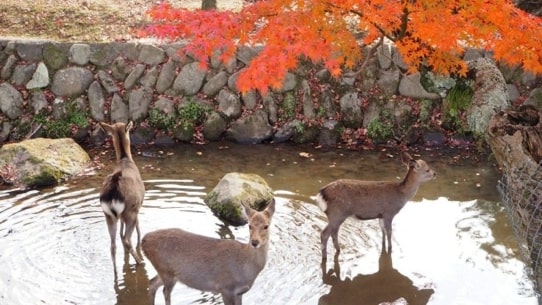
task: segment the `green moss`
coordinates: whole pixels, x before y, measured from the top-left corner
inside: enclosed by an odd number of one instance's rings
[[[285,94],[284,99],[282,102],[282,107],[284,119],[291,119],[295,117],[295,115],[296,101],[294,96],[293,93],[289,92]]]
[[[383,143],[389,139],[393,136],[393,122],[390,112],[383,111],[380,116],[372,119],[369,123],[367,129],[367,135],[376,143]]]
[[[175,119],[174,117],[164,112],[157,108],[153,108],[150,112],[149,114],[148,121],[150,125],[156,128],[163,130],[172,130],[176,124]]]

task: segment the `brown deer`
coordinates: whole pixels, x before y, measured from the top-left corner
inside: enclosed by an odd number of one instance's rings
[[[273,198],[264,211],[259,212],[245,206],[245,213],[247,214],[250,234],[249,243],[245,244],[235,240],[225,239],[216,239],[195,234],[179,229],[164,229],[151,232],[145,235],[142,241],[142,248],[144,253],[156,270],[158,274],[150,280],[148,296],[150,305],[154,305],[156,290],[163,285],[163,291],[166,305],[171,305],[171,292],[177,281],[195,289],[221,293],[225,305],[242,305],[242,295],[247,292],[266,263],[269,244],[269,228],[272,216],[275,210],[275,202]]]
[[[338,239],[338,232],[341,225],[348,217],[353,216],[361,220],[379,219],[382,232],[382,246],[385,247],[385,240],[387,236],[388,252],[391,253],[392,222],[394,217],[415,194],[422,183],[435,178],[437,174],[422,160],[414,160],[408,153],[402,152],[402,161],[409,169],[403,181],[367,181],[343,179],[332,182],[323,187],[316,196],[316,201],[318,205],[325,213],[328,219],[328,224],[321,233],[322,261],[327,260],[327,241],[331,235],[337,255],[340,251]]]
[[[112,174],[108,175],[103,183],[99,198],[101,206],[105,216],[111,241],[111,254],[114,266],[115,264],[117,222],[120,218],[120,237],[126,250],[127,248],[138,264],[143,262],[141,258],[132,247],[131,242],[131,235],[136,228],[138,245],[140,241],[140,232],[138,220],[138,214],[144,198],[145,188],[138,169],[132,157],[130,145],[130,138],[129,131],[133,127],[133,123],[116,123],[112,125],[101,122],[100,125],[109,136],[111,136],[116,155],[116,166]]]

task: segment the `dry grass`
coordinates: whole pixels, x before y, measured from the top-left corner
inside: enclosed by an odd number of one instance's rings
[[[145,0],[0,0],[0,37],[10,37],[34,39],[43,39],[74,42],[78,41],[91,42],[118,41],[131,41],[136,40],[136,31],[150,21],[145,13],[156,2]],[[170,0],[169,2],[176,6],[190,8],[199,8],[202,0]],[[242,6],[243,0],[218,0],[218,9],[233,9]]]

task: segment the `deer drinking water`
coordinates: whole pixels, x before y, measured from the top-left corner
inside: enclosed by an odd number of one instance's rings
[[[179,229],[164,229],[151,232],[145,235],[142,242],[143,251],[158,273],[149,283],[149,304],[154,305],[156,290],[163,285],[163,291],[166,305],[171,305],[171,292],[175,284],[179,281],[192,288],[204,291],[220,292],[225,305],[242,305],[242,295],[247,292],[266,263],[269,244],[269,228],[271,219],[275,209],[275,202],[273,198],[264,211],[259,212],[245,206],[245,211],[248,217],[248,221],[250,234],[249,243],[245,244],[235,240],[225,239],[217,239],[199,235]]]
[[[403,151],[402,158],[403,162],[409,169],[403,181],[369,181],[342,179],[332,182],[321,188],[316,198],[317,205],[326,213],[328,220],[328,224],[321,233],[322,261],[327,260],[327,241],[331,235],[337,255],[340,251],[338,239],[338,232],[341,225],[348,217],[353,216],[361,220],[379,219],[382,232],[382,246],[385,247],[385,240],[387,236],[388,252],[391,253],[392,222],[394,217],[415,194],[421,184],[436,177],[436,173],[422,160],[415,160],[407,153]]]
[[[116,238],[117,223],[119,219],[121,223],[120,230],[120,237],[125,248],[127,248],[138,264],[142,263],[142,259],[133,248],[131,244],[131,235],[136,228],[138,245],[140,240],[140,232],[138,220],[138,214],[144,198],[145,188],[138,169],[132,158],[129,132],[134,123],[116,123],[112,125],[101,122],[100,125],[109,136],[111,136],[116,155],[116,166],[112,174],[108,175],[103,183],[99,198],[101,206],[105,216],[111,240],[111,257],[115,266]]]

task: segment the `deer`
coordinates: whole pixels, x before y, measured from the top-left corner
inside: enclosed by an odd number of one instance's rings
[[[127,124],[120,122],[111,125],[103,122],[98,123],[102,129],[111,137],[116,156],[116,164],[113,172],[106,177],[101,188],[99,198],[101,207],[104,213],[111,241],[110,251],[114,266],[115,266],[116,240],[117,223],[120,219],[120,237],[124,246],[134,258],[137,264],[141,264],[143,260],[136,252],[132,246],[131,242],[131,238],[134,228],[137,232],[137,244],[139,245],[141,236],[138,219],[139,210],[143,203],[145,191],[145,187],[139,171],[132,157],[130,144],[131,145],[129,132],[133,126],[133,121]]]
[[[255,280],[266,264],[269,245],[269,230],[271,219],[275,210],[275,201],[273,198],[263,211],[257,211],[247,206],[243,205],[245,213],[248,219],[249,233],[249,243],[244,243],[230,239],[218,239],[200,235],[177,228],[162,229],[148,233],[144,237],[142,241],[143,252],[157,272],[156,276],[150,280],[148,294],[149,304],[154,305],[156,290],[163,285],[163,292],[166,305],[171,305],[171,292],[177,281],[182,283],[191,288],[221,294],[223,301],[225,305],[242,305],[242,297],[252,286]]]
[[[351,179],[340,179],[332,182],[322,187],[315,198],[317,204],[327,217],[328,223],[321,233],[321,239],[322,261],[325,262],[327,258],[327,242],[331,235],[337,256],[340,252],[340,247],[338,239],[338,234],[340,226],[347,218],[352,216],[361,220],[378,219],[382,233],[382,247],[385,248],[387,238],[388,254],[392,251],[391,239],[392,235],[392,222],[394,218],[404,206],[416,193],[421,184],[436,178],[436,174],[424,160],[414,160],[408,152],[403,152],[401,157],[403,162],[408,168],[406,175],[402,181],[367,181]]]

